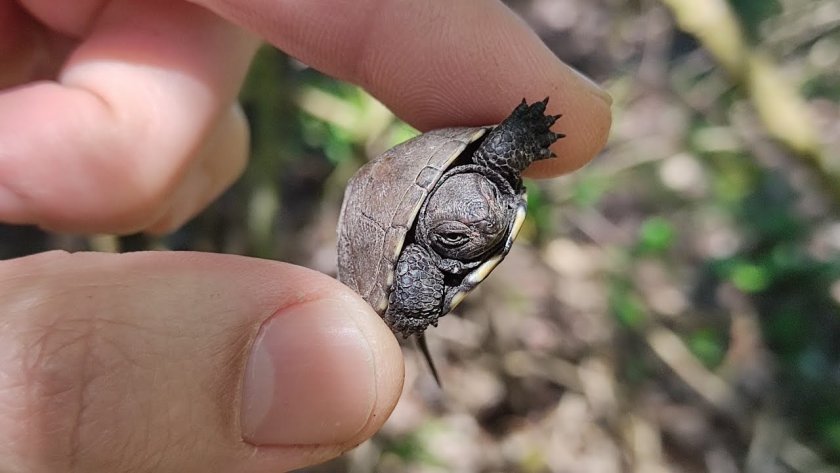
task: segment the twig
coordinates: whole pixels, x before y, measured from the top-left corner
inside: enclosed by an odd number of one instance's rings
[[[747,407],[749,404],[743,398],[728,382],[708,370],[700,364],[677,334],[662,326],[654,325],[645,333],[645,340],[654,352],[678,377],[716,410],[735,424],[744,436],[753,431],[754,436],[750,454],[752,464],[757,467],[764,464],[755,459],[771,450],[782,461],[795,471],[805,473],[840,473],[838,469],[829,465],[813,450],[784,433],[778,426],[760,421],[753,427]],[[777,449],[768,449],[767,444],[779,446]],[[760,468],[752,471],[767,471]]]
[[[775,138],[814,164],[820,173],[830,180],[838,183],[838,177],[829,162],[816,134],[815,126],[804,101],[798,94],[795,88],[784,79],[778,68],[766,54],[748,44],[733,11],[726,0],[709,0],[702,2],[691,0],[661,0],[672,12],[683,30],[697,37],[704,46],[735,81],[745,87],[755,108],[768,132]]]

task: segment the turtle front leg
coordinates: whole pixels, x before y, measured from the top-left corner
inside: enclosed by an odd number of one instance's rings
[[[496,171],[509,180],[518,189],[521,185],[520,173],[535,161],[555,157],[549,148],[553,143],[565,135],[549,130],[561,115],[545,115],[547,99],[528,105],[525,100],[517,106],[508,118],[492,130],[473,156],[474,163]]]
[[[405,337],[415,334],[421,334],[430,325],[437,325],[438,318],[444,313],[442,309],[444,300],[444,277],[427,250],[416,244],[409,244],[404,249],[397,263],[394,274],[394,282],[389,297],[388,307],[383,317],[385,321],[394,332],[400,333]]]

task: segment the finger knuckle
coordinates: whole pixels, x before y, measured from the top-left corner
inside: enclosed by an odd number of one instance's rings
[[[96,413],[108,408],[107,399],[93,394],[100,390],[114,364],[107,361],[113,358],[114,352],[97,332],[98,327],[94,320],[86,318],[63,318],[35,317],[27,320],[15,330],[5,331],[0,336],[0,411],[0,445],[7,449],[5,458],[11,458],[26,471],[77,471],[82,452],[94,450],[92,446],[101,440],[96,433]],[[20,305],[34,303],[22,300]]]

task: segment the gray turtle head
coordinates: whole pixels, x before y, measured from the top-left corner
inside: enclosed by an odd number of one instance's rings
[[[452,175],[445,179],[429,198],[426,204],[418,226],[418,239],[424,243],[442,257],[465,262],[478,260],[497,250],[505,240],[515,213],[509,204],[510,196],[504,193],[485,175],[473,172],[466,172]]]

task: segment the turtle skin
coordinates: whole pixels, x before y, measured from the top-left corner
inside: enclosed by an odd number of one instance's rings
[[[421,333],[430,325],[436,326],[438,318],[443,315],[442,311],[445,295],[444,275],[434,263],[432,256],[422,246],[415,244],[409,244],[404,249],[396,265],[394,283],[388,299],[389,304],[383,318],[388,326],[395,332],[407,335],[417,333]]]

